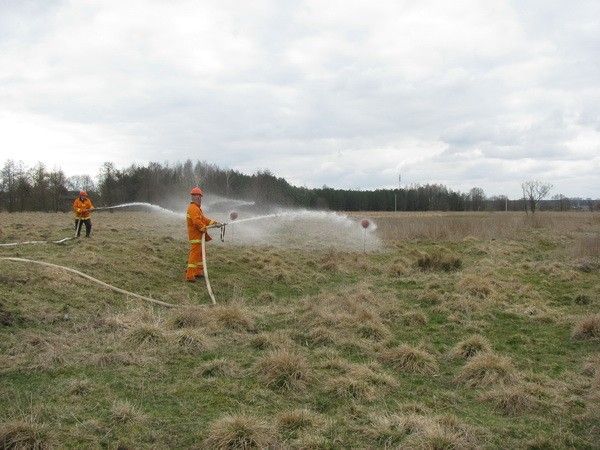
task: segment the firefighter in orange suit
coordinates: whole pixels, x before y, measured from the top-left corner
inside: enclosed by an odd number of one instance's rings
[[[79,237],[80,236],[82,224],[85,224],[86,230],[86,237],[90,237],[92,227],[91,218],[91,211],[94,207],[91,201],[88,197],[87,191],[80,191],[78,197],[74,200],[73,205],[73,209],[75,216],[75,222],[76,236]]]
[[[187,282],[195,282],[197,278],[203,277],[202,253],[202,246],[201,242],[202,234],[206,232],[205,240],[210,242],[211,238],[206,231],[206,227],[210,225],[217,224],[217,222],[205,216],[201,207],[201,203],[203,192],[199,187],[194,187],[191,191],[191,202],[188,207],[187,212],[187,226],[190,245],[186,275]]]

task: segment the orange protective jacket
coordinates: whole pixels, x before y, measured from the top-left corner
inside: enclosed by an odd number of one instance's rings
[[[83,201],[78,197],[73,201],[73,210],[75,214],[76,219],[86,220],[91,217],[90,210],[94,207],[90,199],[85,197]]]
[[[191,202],[187,210],[187,221],[188,235],[190,244],[200,244],[201,242],[202,233],[206,232],[205,228],[207,226],[217,222],[205,216],[200,206],[193,202]],[[210,242],[211,237],[206,233],[205,240]]]

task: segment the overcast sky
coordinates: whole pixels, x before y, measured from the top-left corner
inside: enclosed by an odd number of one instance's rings
[[[401,172],[403,184],[438,182],[463,191],[479,185],[489,195],[505,193],[517,197],[523,179],[540,179],[555,184],[553,192],[600,198],[600,1],[588,1],[380,1],[196,1],[106,0],[102,1],[0,0],[0,159],[22,160],[28,167],[41,160],[49,169],[61,167],[68,175],[95,174],[105,160],[124,168],[134,162],[203,160],[249,173],[265,168],[297,185],[367,189],[396,186]]]

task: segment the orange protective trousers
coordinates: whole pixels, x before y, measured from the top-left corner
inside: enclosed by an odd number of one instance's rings
[[[187,213],[187,221],[188,235],[190,246],[186,275],[186,280],[193,280],[197,277],[203,275],[202,254],[202,249],[201,238],[203,233],[205,233],[205,242],[211,241],[211,237],[206,232],[205,227],[216,222],[208,218],[204,215],[200,206],[193,202],[188,206]]]

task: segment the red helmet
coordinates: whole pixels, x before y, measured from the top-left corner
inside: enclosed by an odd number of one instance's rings
[[[191,196],[192,195],[198,195],[202,196],[203,194],[203,193],[202,189],[197,186],[190,191]]]
[[[79,192],[79,196],[82,197],[86,197],[88,196],[87,192],[82,190],[82,191]]]

